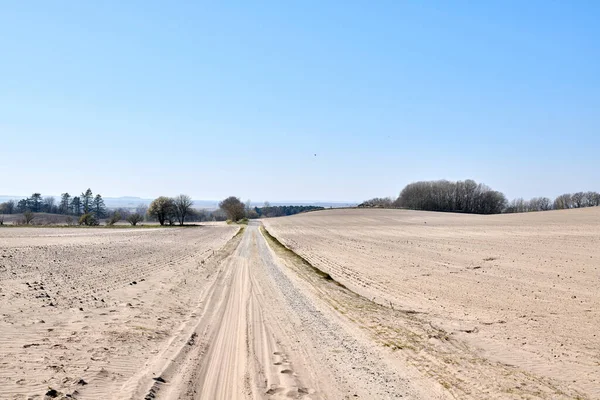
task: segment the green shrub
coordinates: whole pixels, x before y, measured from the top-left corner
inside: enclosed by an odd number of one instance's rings
[[[79,225],[92,226],[98,226],[99,222],[95,216],[91,213],[87,213],[82,215],[79,219]]]

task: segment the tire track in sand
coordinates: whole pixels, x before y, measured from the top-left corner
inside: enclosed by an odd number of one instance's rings
[[[189,345],[170,353],[174,356],[160,367],[154,366],[154,370],[162,370],[159,381],[154,383],[147,393],[146,399],[199,399],[232,400],[269,398],[274,399],[305,398],[312,391],[305,386],[306,382],[294,372],[292,360],[286,353],[288,338],[278,332],[267,300],[264,294],[265,282],[256,276],[260,263],[256,241],[257,237],[261,237],[256,227],[250,227],[242,236],[241,240],[231,255],[222,261],[219,273],[209,291],[202,296],[201,307],[196,313],[200,316],[193,330],[186,330],[176,342],[188,341]]]

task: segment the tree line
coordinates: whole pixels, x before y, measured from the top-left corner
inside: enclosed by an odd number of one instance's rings
[[[288,216],[300,213],[312,211],[324,210],[324,207],[316,206],[288,205],[280,206],[271,206],[268,202],[262,207],[254,207],[253,210],[256,218],[269,217],[273,217]]]
[[[587,192],[567,193],[556,197],[553,201],[549,198],[545,197],[537,197],[527,200],[520,198],[515,199],[509,202],[504,212],[513,213],[540,211],[567,209],[591,207],[600,206],[600,193],[592,191]]]
[[[177,222],[182,226],[188,216],[196,214],[192,208],[193,202],[190,196],[182,194],[173,198],[162,196],[154,200],[149,207],[142,205],[138,206],[134,212],[120,208],[109,212],[100,193],[94,196],[89,188],[79,196],[72,197],[69,193],[63,193],[57,205],[54,197],[49,196],[44,198],[40,193],[35,193],[31,196],[18,201],[10,200],[0,204],[0,215],[9,214],[23,214],[23,219],[16,223],[30,224],[36,217],[36,213],[62,214],[68,217],[64,220],[69,226],[74,223],[73,217],[78,217],[77,222],[81,225],[94,226],[99,225],[100,219],[107,218],[106,225],[113,225],[123,219],[134,226],[146,219],[156,219],[162,226],[166,223],[173,225]]]
[[[600,193],[594,192],[579,192],[572,194],[568,193],[558,196],[555,200],[545,197],[535,197],[529,200],[525,200],[521,198],[515,199],[509,202],[503,193],[493,190],[485,184],[478,183],[472,180],[458,181],[436,180],[438,181],[422,181],[409,184],[402,190],[398,198],[374,198],[361,203],[358,207],[399,208],[430,211],[459,212],[481,214],[514,213],[600,206]]]
[[[50,196],[44,197],[39,193],[34,193],[29,197],[18,201],[10,200],[0,204],[0,214],[18,214],[28,212],[26,211],[37,213],[43,212],[47,213],[80,216],[84,214],[91,213],[97,218],[105,218],[107,210],[103,198],[99,193],[95,197],[89,188],[79,196],[72,197],[69,193],[63,193],[57,205],[55,197]]]
[[[263,207],[252,207],[250,199],[244,204],[239,197],[230,196],[219,203],[219,208],[224,211],[227,217],[230,221],[238,221],[246,218],[250,219],[274,217],[294,215],[299,213],[319,210],[323,210],[325,207],[293,205],[285,206],[271,206],[269,202],[265,202]]]
[[[35,217],[35,213],[41,213],[60,214],[79,217],[79,225],[97,225],[99,219],[107,216],[107,209],[101,194],[94,195],[90,188],[89,188],[79,196],[72,197],[69,193],[63,193],[57,205],[55,198],[51,196],[44,197],[39,193],[34,193],[29,197],[18,201],[10,200],[0,204],[0,214],[23,214],[24,218],[23,222],[28,225]]]

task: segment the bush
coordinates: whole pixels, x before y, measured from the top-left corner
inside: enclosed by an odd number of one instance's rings
[[[34,213],[30,211],[25,211],[23,215],[25,224],[28,225],[35,218],[35,214]]]
[[[135,226],[144,219],[143,215],[136,213],[129,215],[126,220],[133,226]]]
[[[79,225],[92,226],[98,226],[99,222],[95,216],[91,213],[87,213],[82,215],[79,219]]]
[[[70,226],[75,224],[73,223],[75,223],[73,217],[71,216],[67,216],[65,219],[65,223]]]
[[[120,221],[122,217],[120,212],[118,211],[114,211],[108,220],[107,223],[108,226],[112,226],[116,223]]]

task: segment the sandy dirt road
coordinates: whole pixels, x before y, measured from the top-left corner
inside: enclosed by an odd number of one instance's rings
[[[162,366],[160,376],[164,382],[150,382],[149,398],[172,399],[339,399],[445,398],[442,388],[425,384],[423,379],[410,375],[411,368],[403,369],[388,359],[384,348],[374,343],[350,322],[342,318],[325,302],[275,254],[256,225],[251,223],[235,246],[232,255],[224,260],[212,288],[202,300],[203,307],[193,332],[189,333],[189,345]]]

